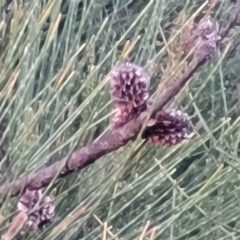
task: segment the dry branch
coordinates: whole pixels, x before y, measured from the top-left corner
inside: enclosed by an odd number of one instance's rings
[[[27,188],[30,190],[37,190],[49,185],[56,175],[60,178],[80,170],[93,163],[101,157],[122,147],[132,140],[136,139],[146,116],[146,111],[139,117],[129,122],[120,128],[107,131],[101,138],[76,151],[69,156],[62,159],[45,168],[39,170],[25,175],[21,177],[17,180],[10,184],[6,184],[0,188],[0,197],[3,197],[6,192],[10,190],[11,191],[10,196],[16,196],[21,193],[21,191]],[[209,55],[204,55],[192,64],[182,77],[176,80],[172,85],[167,87],[164,92],[157,99],[153,110],[157,111],[161,109],[174,98],[173,97],[177,94],[199,69],[202,66],[209,60]],[[220,29],[221,40],[217,44],[219,45],[228,34],[238,20],[240,9],[240,1],[234,7],[230,18],[223,28]]]

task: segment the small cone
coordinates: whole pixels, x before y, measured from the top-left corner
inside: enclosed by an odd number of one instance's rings
[[[123,125],[127,122],[134,118],[136,118],[139,114],[147,109],[147,102],[149,98],[148,87],[149,87],[150,77],[146,74],[142,68],[130,62],[126,62],[119,65],[114,69],[111,74],[110,87],[111,96],[115,107],[118,111],[112,120],[114,126],[119,127]]]
[[[150,120],[149,120],[146,127],[144,131],[143,130],[142,138],[154,144],[167,145],[174,145],[178,143],[179,143],[185,139],[188,139],[188,134],[189,134],[191,130],[189,122],[189,118],[187,114],[182,112],[183,111],[172,109],[168,109],[157,112]]]
[[[209,57],[207,58],[212,58],[216,52],[217,50],[217,45],[218,41],[222,38],[218,35],[217,25],[209,18],[205,19],[202,19],[197,26],[197,31],[199,35],[199,40],[200,44],[198,49],[196,54],[200,59],[203,55]]]
[[[203,18],[198,24],[194,24],[192,27],[190,35],[185,37],[184,41],[183,48],[184,53],[188,53],[190,49],[194,48],[194,53],[198,59],[207,58],[212,58],[217,51],[217,47],[218,43],[221,38],[219,35],[217,25],[216,23],[212,21],[210,17],[206,18]]]
[[[30,227],[32,227],[35,229],[40,228],[40,229],[45,225],[49,223],[53,220],[55,208],[50,197],[48,196],[44,196],[43,198],[43,194],[42,190],[35,190],[31,191],[27,189],[26,191],[21,197],[17,205],[19,211],[22,211],[27,212],[33,209],[39,200],[40,198],[41,200],[39,204],[39,205],[34,212],[29,215],[29,218],[26,224]]]

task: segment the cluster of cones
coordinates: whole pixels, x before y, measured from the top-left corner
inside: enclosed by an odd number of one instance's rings
[[[111,95],[116,112],[115,116],[113,117],[112,122],[114,128],[119,128],[131,120],[138,117],[143,111],[146,111],[149,105],[149,94],[148,90],[150,78],[145,72],[144,69],[130,62],[119,64],[112,72],[110,81]],[[170,145],[174,145],[181,142],[188,137],[191,129],[188,115],[179,110],[171,109],[162,109],[153,114],[148,121],[142,135],[142,138],[153,144]],[[28,213],[28,218],[27,225],[36,229],[41,228],[52,221],[54,217],[55,207],[50,197],[43,194],[43,190],[35,190],[31,191],[27,189],[18,201],[18,210]]]
[[[148,89],[150,81],[150,77],[145,73],[144,69],[137,65],[129,62],[119,64],[110,75],[110,90],[113,103],[116,113],[112,119],[113,128],[117,128],[122,126],[131,120],[138,117],[142,112],[147,110],[149,103],[149,94]],[[182,140],[187,139],[191,131],[189,118],[187,114],[179,110],[171,109],[161,109],[151,116],[143,132],[142,137],[151,143],[165,145],[165,144],[172,145],[182,142]]]
[[[141,67],[129,62],[118,65],[111,74],[110,86],[111,88],[111,95],[116,112],[116,113],[112,120],[113,128],[119,128],[131,120],[138,117],[142,112],[147,110],[149,103],[149,94],[148,90],[150,78]],[[187,114],[179,110],[171,109],[164,109],[158,111],[151,116],[143,132],[142,137],[151,143],[164,145],[166,144],[171,146],[178,143],[187,138],[190,131],[189,118]],[[41,228],[52,221],[54,217],[55,207],[50,197],[43,194],[43,190],[35,190],[31,191],[27,189],[18,201],[18,210],[28,213],[28,218],[27,225],[35,229]]]

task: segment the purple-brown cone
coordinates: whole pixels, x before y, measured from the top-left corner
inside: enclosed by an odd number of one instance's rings
[[[207,58],[212,58],[217,51],[217,47],[218,43],[221,39],[218,32],[218,27],[216,23],[209,17],[207,18],[203,18],[198,24],[194,24],[192,27],[190,36],[186,36],[186,38],[183,45],[183,52],[188,53],[192,48],[196,47],[195,51],[194,52],[198,59]]]
[[[158,111],[148,122],[146,127],[144,131],[143,130],[142,138],[154,144],[169,145],[174,145],[181,142],[182,140],[187,139],[188,139],[188,135],[191,131],[191,129],[188,115],[179,110],[171,109],[163,109],[165,110]]]
[[[27,212],[33,209],[39,200],[40,199],[41,199],[39,205],[34,212],[30,214],[28,220],[26,224],[30,227],[33,227],[34,229],[41,228],[52,221],[54,216],[55,208],[54,204],[52,203],[52,199],[48,196],[43,196],[43,194],[42,190],[35,190],[31,191],[27,189],[26,191],[21,197],[17,205],[19,211],[22,211]]]
[[[138,116],[139,114],[147,109],[147,102],[149,98],[148,88],[150,81],[150,77],[146,74],[142,68],[130,62],[126,62],[119,65],[114,69],[111,74],[110,87],[111,95],[113,102],[114,106],[117,110],[116,114],[112,120],[114,126],[119,127],[123,125],[127,122]]]
[[[201,40],[199,41],[201,42],[197,52],[197,54],[199,57],[206,56],[209,58],[213,57],[217,50],[217,44],[220,39],[221,39],[218,33],[217,25],[209,18],[207,19],[202,19],[199,23],[197,27],[197,30],[199,34]]]

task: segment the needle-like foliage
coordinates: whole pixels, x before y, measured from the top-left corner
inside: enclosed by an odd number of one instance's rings
[[[182,240],[189,239],[202,240],[239,239],[240,176],[239,167],[240,87],[239,83],[240,69],[239,30],[236,23],[240,14],[240,1],[214,1],[138,0],[39,0],[31,1],[1,0],[0,5],[0,162],[1,169],[0,190],[1,201],[0,210],[0,232],[3,240],[16,239],[74,240],[102,239],[147,240],[160,239]],[[123,87],[129,102],[143,101],[144,107],[134,116],[127,116],[127,121],[120,122],[123,126],[111,129],[116,110],[110,88],[109,75],[122,62],[132,62],[151,77],[145,100],[139,88],[129,87],[131,94]],[[26,189],[34,194],[42,192],[32,199],[36,206],[19,213],[17,207],[23,198],[26,203]],[[183,129],[190,124],[193,131],[186,142],[179,141],[186,135]],[[156,146],[145,140],[152,138],[174,144],[161,144]],[[35,228],[26,228],[24,224],[37,215],[31,223]],[[43,228],[40,216],[50,221]],[[135,99],[132,95],[135,90],[141,94]],[[147,109],[148,118],[139,114]],[[172,112],[182,114],[175,120]],[[170,118],[173,128],[166,125]],[[46,204],[51,204],[51,210],[47,209]],[[161,116],[157,112],[170,114]]]

